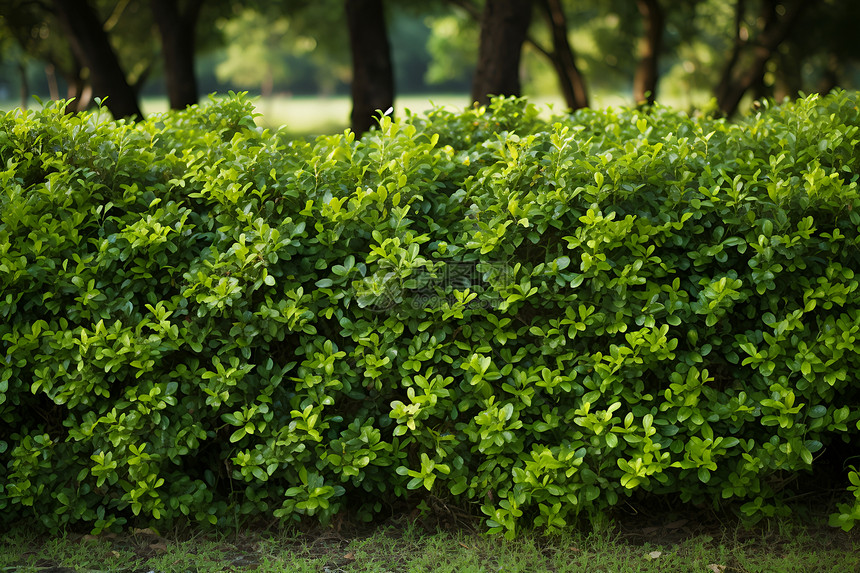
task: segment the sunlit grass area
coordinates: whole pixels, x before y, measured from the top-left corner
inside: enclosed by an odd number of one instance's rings
[[[278,96],[263,98],[257,96],[252,98],[257,112],[261,115],[257,119],[258,124],[267,128],[284,128],[287,132],[300,136],[338,133],[348,128],[352,103],[348,95],[331,97],[317,96]],[[402,115],[407,109],[417,114],[421,114],[435,107],[440,106],[455,111],[470,106],[469,94],[445,94],[411,94],[397,97],[395,103],[395,115]],[[541,109],[545,116],[564,113],[565,101],[558,95],[542,95],[526,94],[527,98]],[[595,92],[591,98],[591,107],[596,108],[628,105],[632,104],[629,94],[614,92]],[[695,103],[701,105],[707,102],[707,94],[668,93],[659,103],[686,109]],[[167,99],[163,97],[148,97],[141,100],[142,111],[147,115],[168,111]],[[20,100],[0,100],[0,112],[20,107]],[[28,102],[29,109],[38,109],[41,105],[35,99]],[[207,102],[208,96],[201,96],[201,103]]]
[[[301,96],[277,96],[269,98],[258,97],[252,98],[257,112],[262,115],[258,118],[258,125],[270,128],[284,127],[287,131],[300,135],[327,134],[341,132],[349,126],[349,120],[352,104],[348,96],[325,97]],[[417,94],[398,96],[395,101],[395,115],[402,115],[407,109],[416,114],[421,114],[435,107],[443,107],[453,111],[462,110],[470,105],[469,94]],[[525,96],[548,115],[565,112],[565,102],[560,96],[548,95]],[[608,93],[594,97],[594,107],[603,107],[629,103],[622,94]],[[167,102],[162,97],[143,100],[142,105],[144,113],[164,112],[167,108]]]
[[[257,112],[261,114],[257,121],[259,125],[269,128],[277,128],[282,127],[289,132],[301,135],[328,134],[341,132],[348,127],[352,104],[348,96],[323,97],[305,96],[277,96],[265,99],[258,96],[251,98]],[[398,97],[395,102],[395,115],[401,115],[407,109],[419,115],[435,107],[444,107],[451,110],[458,110],[468,106],[470,102],[468,94],[435,94],[431,95],[410,95]],[[167,101],[162,98],[143,99],[142,107],[145,114],[164,112],[167,108]],[[563,101],[544,97],[540,104],[551,102],[563,109]],[[201,97],[201,103],[207,99]]]
[[[341,132],[348,127],[352,104],[349,96],[325,97],[304,96],[300,97],[278,96],[264,99],[259,97],[252,98],[257,112],[261,114],[257,121],[259,125],[269,128],[283,127],[288,132],[304,136],[308,135],[329,134]],[[415,94],[396,97],[394,115],[402,115],[406,109],[419,115],[435,107],[443,107],[452,111],[461,110],[471,105],[469,94]],[[566,107],[563,98],[556,95],[525,95],[547,116],[565,113]],[[613,92],[597,92],[592,97],[592,108],[630,105],[632,101],[628,94]],[[145,114],[162,112],[167,109],[167,101],[162,98],[143,99],[142,107]],[[659,102],[666,105],[689,108],[691,100],[689,95],[670,94]],[[695,101],[706,102],[705,94],[695,94]],[[201,98],[202,103],[207,98]]]

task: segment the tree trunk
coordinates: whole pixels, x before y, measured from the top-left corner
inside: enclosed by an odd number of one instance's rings
[[[271,98],[273,93],[274,87],[274,74],[272,68],[272,66],[267,64],[266,67],[267,68],[261,83],[260,94],[263,100],[267,100]]]
[[[95,97],[107,97],[105,104],[115,118],[132,117],[142,117],[136,93],[129,84],[106,34],[97,16],[86,0],[53,0],[54,11],[64,30],[75,56],[88,67],[90,72],[90,80]]]
[[[352,57],[353,74],[351,90],[353,106],[351,117],[351,129],[358,134],[366,132],[376,123],[375,116],[379,110],[382,114],[394,105],[394,81],[390,50],[382,0],[346,0],[345,5],[349,32]]]
[[[522,46],[526,39],[532,11],[532,0],[493,0],[485,2],[481,20],[481,29],[478,61],[472,88],[472,100],[482,105],[488,104],[491,95],[503,95],[520,96],[521,88],[519,72]]]
[[[736,0],[735,11],[734,40],[731,54],[725,65],[719,82],[715,89],[715,96],[718,102],[725,99],[730,88],[733,75],[741,54],[748,38],[748,34],[743,27],[743,20],[745,16],[746,6],[746,0]]]
[[[151,0],[151,7],[160,35],[165,68],[165,78],[169,102],[171,109],[184,109],[188,106],[198,103],[198,86],[194,68],[195,52],[196,25],[203,0],[189,0],[184,11],[180,10],[179,2],[175,0]]]
[[[541,0],[541,5],[552,33],[553,51],[547,54],[556,70],[562,92],[568,107],[571,111],[589,106],[587,87],[584,78],[576,65],[574,52],[569,42],[567,20],[560,0]]]
[[[92,95],[92,90],[82,77],[82,66],[78,60],[74,58],[72,69],[63,70],[54,63],[56,69],[61,69],[64,78],[67,84],[66,99],[74,100],[66,107],[66,113],[73,113],[87,109],[91,103]]]
[[[662,39],[665,23],[665,18],[663,10],[658,0],[637,0],[637,6],[643,19],[644,33],[640,43],[640,58],[634,76],[633,95],[636,103],[653,104],[656,98],[659,75],[658,68],[658,60],[662,45]]]
[[[18,68],[20,79],[20,88],[21,108],[25,110],[28,109],[28,106],[30,94],[30,90],[26,66],[22,61],[18,61]]]
[[[59,92],[56,75],[56,67],[51,63],[47,63],[44,67],[47,82],[49,90],[49,96],[51,100],[59,100]]]
[[[773,86],[767,84],[765,76],[769,62],[775,62],[778,58],[778,46],[775,46],[774,51],[769,59],[761,69],[761,73],[753,82],[748,91],[750,92],[754,101],[759,101],[773,96]],[[777,11],[777,4],[779,0],[763,0],[760,9],[760,14],[758,22],[762,22],[765,24],[759,33],[766,35],[771,34],[774,26],[779,19],[779,14]]]
[[[818,83],[817,90],[821,95],[825,95],[829,93],[839,85],[841,66],[840,61],[836,54],[832,53],[828,55],[826,66]]]
[[[802,88],[803,83],[802,74],[802,61],[797,52],[797,48],[789,44],[784,53],[780,53],[778,57],[778,63],[773,96],[777,103],[781,102],[786,98],[793,98],[797,97],[798,93]]]
[[[567,20],[560,0],[539,0],[540,5],[551,31],[553,44],[552,51],[542,45],[532,36],[526,35],[524,43],[529,44],[550,62],[555,69],[561,90],[569,109],[574,110],[588,106],[589,102],[587,86],[584,77],[577,67],[575,53],[568,40],[567,29]],[[481,23],[481,12],[471,0],[448,0],[448,2],[462,8],[477,22]]]
[[[747,91],[758,83],[764,74],[767,63],[787,36],[807,3],[807,0],[796,0],[787,6],[781,17],[775,8],[767,11],[767,16],[756,37],[752,39],[743,37],[742,24],[744,4],[743,0],[738,0],[736,11],[736,36],[735,47],[715,92],[719,109],[727,118],[734,114]],[[743,69],[737,69],[741,53],[748,44],[752,46],[749,64]]]

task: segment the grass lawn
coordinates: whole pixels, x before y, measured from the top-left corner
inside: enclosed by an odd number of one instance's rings
[[[347,128],[352,104],[348,96],[325,97],[303,96],[292,97],[276,96],[266,99],[252,98],[258,112],[262,114],[258,119],[258,124],[268,128],[284,127],[290,133],[301,136],[338,133]],[[395,114],[402,114],[406,108],[419,115],[435,106],[443,106],[452,110],[462,109],[469,106],[469,96],[465,94],[401,95],[395,101]],[[552,95],[529,97],[530,100],[550,114],[550,105],[558,114],[564,110],[564,102],[562,98]],[[168,111],[167,98],[151,97],[141,99],[141,108],[145,115]],[[606,94],[594,97],[594,107],[624,104],[626,99],[616,94]],[[0,100],[0,112],[18,108],[20,100]],[[27,104],[30,109],[39,109],[39,104],[34,99]],[[201,96],[200,103],[207,102],[207,96]]]
[[[277,96],[268,99],[252,98],[258,113],[262,114],[258,119],[258,124],[268,128],[277,128],[282,126],[289,132],[300,136],[339,133],[348,127],[352,103],[348,96],[327,97],[297,97]],[[469,97],[465,94],[436,94],[432,95],[411,95],[398,97],[395,103],[395,114],[403,114],[406,109],[420,115],[436,106],[443,106],[453,111],[462,109],[469,106]],[[165,112],[167,108],[167,101],[161,98],[151,98],[142,100],[142,107],[145,114]],[[564,109],[564,102],[561,98],[541,97],[530,100],[549,111],[549,105],[559,112]],[[207,98],[201,98],[202,103]]]
[[[470,573],[487,572],[699,572],[712,573],[795,572],[799,573],[860,571],[860,536],[856,531],[848,533],[827,526],[825,515],[784,518],[746,528],[729,518],[706,512],[699,514],[670,513],[660,517],[628,516],[609,527],[548,537],[525,534],[515,541],[481,534],[464,522],[453,524],[437,517],[428,521],[394,518],[369,530],[340,526],[300,532],[253,528],[242,532],[164,532],[160,535],[151,530],[137,530],[123,535],[105,534],[97,536],[70,533],[60,537],[35,538],[25,525],[0,538],[0,571],[11,573],[138,572],[172,573],[229,571],[335,573],[362,572]]]
[[[258,96],[253,98],[257,112],[262,114],[257,120],[259,125],[269,128],[283,127],[290,133],[300,137],[341,132],[348,127],[351,104],[350,96],[275,96],[264,100]],[[469,94],[415,94],[397,96],[395,103],[395,114],[402,114],[406,108],[420,115],[435,106],[443,106],[452,110],[462,109],[470,104]],[[629,94],[599,91],[591,94],[591,106],[596,109],[612,106],[630,105]],[[529,100],[539,106],[548,116],[554,113],[561,113],[566,109],[562,96],[550,94],[543,95],[527,94]],[[697,92],[693,97],[689,94],[667,93],[660,101],[665,104],[686,109],[695,103],[701,104],[707,101],[707,94]],[[141,100],[141,108],[145,115],[168,111],[167,97],[146,97]],[[18,108],[21,102],[17,100],[0,100],[0,112]],[[29,109],[39,109],[39,104],[31,99],[28,103]],[[201,95],[200,102],[205,104],[207,96]]]

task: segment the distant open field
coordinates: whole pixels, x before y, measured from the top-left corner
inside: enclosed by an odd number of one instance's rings
[[[349,96],[322,97],[306,96],[277,96],[265,99],[258,96],[253,98],[257,112],[262,114],[257,120],[259,125],[270,128],[284,127],[289,132],[300,136],[336,133],[348,128],[351,103]],[[469,105],[469,95],[456,94],[420,94],[399,96],[395,102],[395,114],[402,114],[405,108],[419,114],[436,106],[443,106],[453,110],[461,109]],[[592,107],[597,108],[631,104],[628,95],[614,92],[592,94]],[[530,101],[545,109],[547,114],[562,112],[565,108],[563,98],[551,95],[529,96]],[[700,105],[707,101],[707,94],[682,95],[674,94],[662,99],[661,103],[687,108],[694,103]],[[168,109],[166,97],[142,98],[141,104],[144,114],[162,113]],[[0,112],[20,106],[20,100],[0,100]],[[29,108],[38,108],[39,104],[33,99],[29,104]],[[201,103],[207,101],[207,96],[201,96]]]
[[[257,112],[262,114],[258,119],[258,124],[266,127],[275,128],[283,126],[289,132],[302,135],[336,133],[348,128],[352,103],[350,98],[345,96],[329,97],[299,97],[278,96],[266,99],[253,98]],[[462,109],[470,104],[468,94],[434,94],[432,95],[410,95],[398,97],[395,102],[395,114],[401,114],[407,109],[419,114],[438,106],[442,106],[452,110]],[[166,99],[144,99],[142,105],[144,113],[164,112],[167,108]],[[552,105],[557,112],[565,109],[562,98],[540,97],[531,99],[540,106]],[[621,103],[620,97],[617,103]]]
[[[351,99],[347,96],[324,97],[304,96],[277,96],[265,99],[255,96],[252,100],[258,113],[262,114],[257,120],[259,125],[271,128],[283,127],[289,131],[298,135],[327,134],[340,132],[348,127],[351,108]],[[469,97],[465,94],[436,94],[432,95],[415,95],[398,97],[395,105],[396,113],[402,113],[405,108],[417,113],[430,109],[435,105],[445,106],[451,109],[461,109],[469,104]],[[142,110],[146,115],[168,111],[167,99],[162,97],[146,97],[141,100]],[[0,100],[0,111],[7,111],[20,107],[21,100]],[[33,98],[28,103],[28,109],[38,109],[41,105]],[[205,95],[200,98],[200,103],[205,103],[209,98]],[[559,110],[563,107],[563,103],[560,99],[556,101]],[[540,103],[554,101],[550,98],[542,98]]]
[[[275,128],[283,126],[290,132],[300,135],[327,134],[340,132],[348,127],[351,104],[349,96],[324,97],[302,96],[279,96],[263,99],[258,96],[253,98],[257,112],[262,113],[257,122],[264,127]],[[395,104],[395,114],[402,114],[406,108],[416,113],[421,113],[436,106],[443,106],[453,110],[461,109],[469,105],[469,96],[465,94],[420,94],[397,97]],[[145,114],[161,113],[168,109],[167,99],[159,98],[142,98],[141,107]],[[560,113],[564,108],[564,102],[560,97],[546,96],[529,98],[540,106],[552,105],[554,110]],[[601,107],[626,103],[623,97],[610,95],[602,98],[594,97],[594,107]],[[20,107],[20,100],[0,100],[0,110],[5,111]],[[32,109],[40,106],[33,99],[27,106]],[[201,103],[207,101],[207,96],[201,96]]]

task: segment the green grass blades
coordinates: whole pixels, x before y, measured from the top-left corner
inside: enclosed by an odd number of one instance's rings
[[[778,571],[804,573],[809,571],[838,573],[856,570],[860,563],[857,535],[826,527],[822,519],[802,522],[796,518],[772,520],[750,529],[729,522],[675,517],[670,521],[627,519],[620,519],[612,529],[601,528],[589,532],[572,530],[548,538],[529,531],[511,542],[500,536],[486,536],[464,528],[435,529],[407,520],[360,531],[327,529],[311,532],[248,529],[241,533],[176,534],[165,538],[148,529],[120,535],[70,535],[46,540],[17,529],[0,544],[0,567],[19,573],[63,567],[79,571],[156,571],[160,573],[183,573],[187,571],[324,571],[375,572],[408,571],[434,573],[511,571],[568,573],[594,571],[699,571],[721,573]]]

